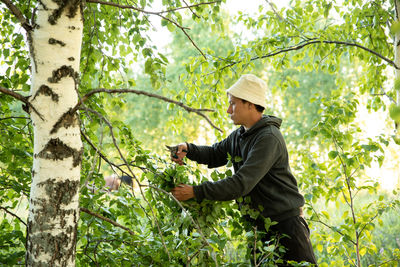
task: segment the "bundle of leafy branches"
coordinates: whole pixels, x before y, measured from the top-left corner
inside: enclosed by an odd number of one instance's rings
[[[190,264],[213,265],[241,260],[246,252],[246,246],[242,226],[239,222],[237,207],[234,202],[220,202],[205,200],[201,202],[194,200],[179,202],[169,193],[172,188],[182,183],[189,184],[197,184],[207,179],[200,170],[189,166],[172,165],[159,158],[144,153],[137,156],[131,165],[140,166],[141,175],[136,178],[140,185],[137,189],[123,187],[117,192],[109,193],[105,191],[90,192],[87,188],[83,190],[81,198],[81,206],[100,214],[103,218],[82,214],[79,230],[78,259],[81,264],[128,264],[133,262],[147,265],[168,263],[174,265]],[[225,172],[213,171],[211,176],[215,179],[220,179],[226,176]],[[227,250],[238,249],[240,253],[230,255]],[[110,255],[115,254],[116,249],[122,257],[116,259]],[[117,222],[122,227],[117,227],[109,221]],[[101,181],[98,187],[102,186]]]

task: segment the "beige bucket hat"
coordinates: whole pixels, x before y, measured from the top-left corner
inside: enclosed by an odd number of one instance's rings
[[[233,84],[230,88],[226,90],[226,92],[236,97],[247,101],[251,103],[259,105],[266,108],[266,97],[267,85],[263,80],[252,74],[246,74],[241,76],[237,82]]]

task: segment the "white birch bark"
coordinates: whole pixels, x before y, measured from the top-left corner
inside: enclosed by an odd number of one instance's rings
[[[394,53],[395,58],[394,63],[395,61],[396,66],[400,66],[400,33],[398,30],[395,34]],[[400,0],[395,0],[395,16],[396,22],[400,22]],[[399,69],[395,69],[395,80],[400,79],[400,71]],[[397,105],[400,105],[400,94],[398,90],[397,92],[396,99]]]
[[[77,86],[83,25],[80,0],[40,0],[37,12],[37,20],[34,28],[28,36],[30,47],[32,67],[31,103],[41,115],[31,112],[34,129],[34,153],[27,236],[26,266],[74,266],[77,234],[77,225],[79,217],[79,189],[82,148],[78,115],[67,113],[78,103]]]
[[[395,35],[394,44],[394,61],[396,65],[396,66],[400,66],[400,32],[396,31]],[[395,8],[395,22],[400,22],[400,0],[394,0]],[[399,108],[400,104],[400,91],[396,89],[396,104]],[[400,69],[395,69],[395,81],[400,80]],[[400,136],[400,124],[396,122],[397,129],[396,134],[399,139]]]

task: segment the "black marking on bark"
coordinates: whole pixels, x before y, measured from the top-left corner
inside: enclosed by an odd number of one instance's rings
[[[53,228],[56,221],[60,224],[61,228],[65,227],[67,222],[66,218],[73,215],[75,221],[76,218],[76,210],[72,209],[66,209],[62,207],[69,205],[76,195],[78,191],[79,187],[79,181],[72,181],[68,179],[61,181],[56,181],[56,179],[50,179],[42,183],[38,183],[38,187],[43,187],[49,200],[44,202],[44,199],[37,199],[33,204],[37,207],[34,219],[37,224],[33,230],[38,231],[47,231]],[[49,217],[55,219],[50,222],[45,220]]]
[[[44,10],[48,10],[47,6],[44,4],[43,4],[42,0],[38,0],[38,4],[39,2],[40,6],[41,4]]]
[[[75,254],[75,244],[71,244],[72,241],[70,235],[63,232],[56,235],[52,235],[47,232],[41,232],[43,233],[38,233],[30,238],[30,243],[32,243],[36,248],[35,254],[38,255],[40,251],[44,251],[51,255],[51,259],[45,262],[41,261],[36,261],[33,259],[27,260],[27,266],[67,266],[70,261]],[[72,235],[72,240],[74,237]]]
[[[33,62],[32,62],[36,73],[38,72],[37,67],[38,66],[37,62],[36,55],[33,43],[32,35],[30,30],[28,33],[27,31],[27,38],[30,54]]]
[[[69,57],[68,60],[70,61],[74,61],[76,59],[73,57]]]
[[[54,10],[52,14],[49,16],[48,20],[50,24],[55,25],[60,17],[64,10],[66,10],[66,16],[70,18],[74,18],[77,14],[77,10],[81,7],[81,1],[83,0],[53,0],[58,6],[58,8]]]
[[[76,28],[75,26],[68,26],[68,29],[73,30],[77,29]]]
[[[35,155],[35,157],[38,157],[46,159],[58,160],[62,160],[66,158],[71,157],[73,158],[73,167],[74,167],[78,166],[81,162],[82,155],[83,151],[83,147],[79,150],[74,149],[64,143],[58,138],[53,138],[48,142],[42,151]]]
[[[72,77],[75,81],[79,78],[79,74],[78,73],[74,71],[74,69],[70,66],[63,65],[58,69],[53,71],[52,76],[53,77],[48,78],[48,81],[51,83],[56,83],[62,79],[64,77]]]
[[[75,126],[79,124],[79,120],[77,115],[76,112],[72,113],[72,109],[70,109],[70,110],[63,114],[53,127],[53,128],[50,132],[50,134],[53,134],[57,132],[61,127],[68,128],[72,126]]]
[[[45,85],[41,85],[37,92],[36,93],[32,100],[33,100],[40,94],[47,95],[45,96],[50,96],[51,98],[54,102],[58,102],[59,101],[59,97],[58,94],[54,93],[54,91],[49,87]]]
[[[50,198],[55,208],[55,212],[59,212],[61,208],[61,205],[69,205],[77,193],[79,186],[79,181],[72,181],[68,179],[60,181],[56,181],[56,179],[50,179],[45,182],[37,184],[40,186],[44,186],[45,190],[47,194]],[[64,210],[65,214],[71,214],[73,210]]]
[[[26,113],[30,114],[30,110],[28,105],[26,104],[22,104],[22,108]]]
[[[81,0],[72,0],[69,2],[71,2],[68,9],[67,16],[67,17],[72,18],[74,18],[76,15],[78,10],[81,6]]]
[[[36,28],[38,25],[36,23],[36,13],[38,9],[39,8],[35,7],[32,12],[31,18],[31,22],[32,28]]]
[[[72,257],[75,257],[75,250],[77,234],[78,211],[75,209],[64,209],[63,207],[69,205],[74,199],[79,189],[79,181],[74,181],[68,180],[58,181],[55,179],[50,179],[44,182],[38,183],[38,187],[43,187],[48,198],[44,199],[39,197],[35,200],[31,200],[31,205],[35,205],[33,220],[28,219],[27,230],[27,242],[26,240],[27,249],[26,260],[27,266],[66,266],[66,263],[70,262]],[[35,258],[44,250],[51,255],[50,263],[35,262]],[[55,235],[51,235],[49,231],[59,226],[63,229],[62,233]],[[67,218],[70,218],[73,217],[73,222],[71,226],[66,226]]]
[[[66,45],[65,43],[59,40],[57,40],[53,38],[49,38],[48,43],[49,41],[49,45],[50,44],[56,45],[57,44],[63,47]]]

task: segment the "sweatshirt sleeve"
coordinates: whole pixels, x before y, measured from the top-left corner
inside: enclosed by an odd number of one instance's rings
[[[186,156],[191,160],[195,161],[199,163],[208,165],[208,168],[213,168],[222,166],[227,164],[229,140],[225,138],[224,140],[215,144],[211,146],[198,146],[194,144],[188,143],[188,152]]]
[[[194,193],[197,200],[200,201],[203,199],[216,200],[224,201],[231,200],[247,195],[268,172],[280,158],[282,154],[281,143],[274,135],[270,134],[262,137],[254,142],[246,160],[236,173],[232,176],[215,182],[208,181],[194,187]]]

